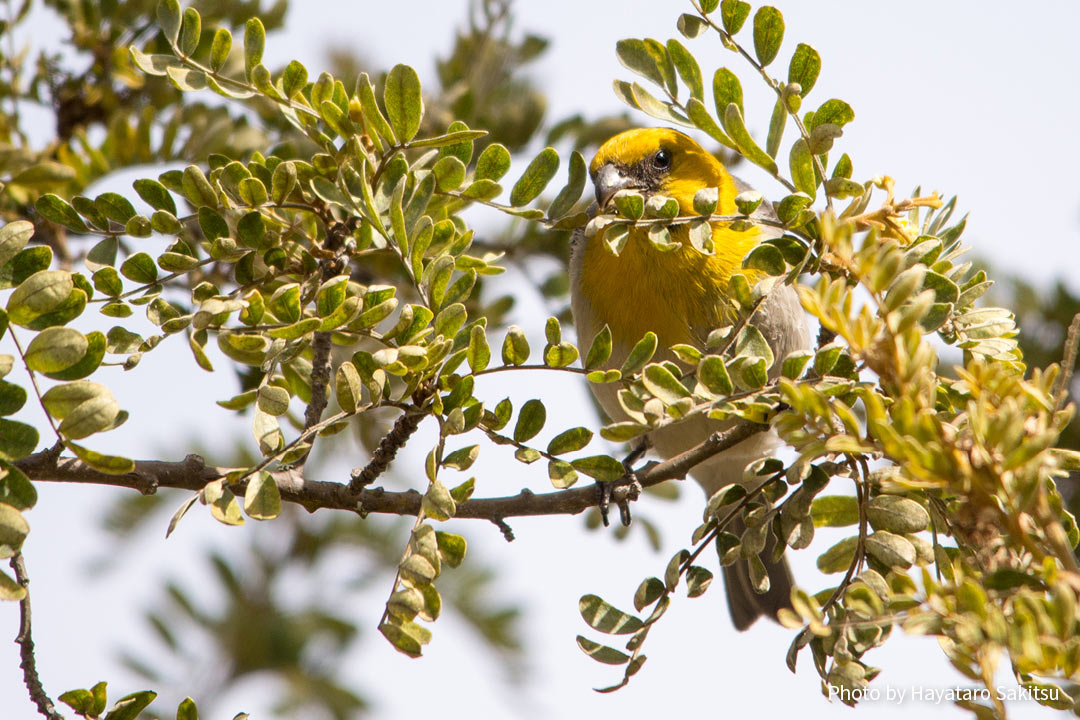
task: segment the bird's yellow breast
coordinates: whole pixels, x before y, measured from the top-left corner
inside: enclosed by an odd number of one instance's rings
[[[705,255],[689,245],[687,225],[673,227],[672,238],[682,243],[678,249],[664,252],[649,244],[645,228],[633,228],[621,253],[617,257],[606,247],[601,232],[587,241],[582,266],[581,291],[592,307],[598,328],[607,323],[617,344],[634,345],[648,330],[656,333],[661,349],[680,342],[702,346],[710,330],[733,321],[728,288],[732,274],[741,271],[742,260],[758,241],[761,232],[754,229],[740,233],[718,225],[713,229],[714,255]]]

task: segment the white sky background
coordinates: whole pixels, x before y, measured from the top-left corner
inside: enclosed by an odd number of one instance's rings
[[[824,67],[808,107],[834,96],[848,100],[857,114],[837,146],[854,158],[856,179],[889,173],[902,193],[916,185],[959,196],[960,210],[971,212],[965,241],[1001,268],[1045,285],[1062,276],[1076,289],[1072,269],[1080,267],[1077,104],[1071,81],[1080,59],[1074,35],[1080,20],[1080,4],[1045,2],[1024,13],[1012,2],[890,3],[791,0],[778,3],[788,26],[779,69],[800,40],[820,51]],[[525,602],[530,682],[520,691],[501,685],[501,669],[451,614],[439,619],[424,659],[414,662],[395,652],[374,631],[390,580],[354,605],[352,614],[365,636],[342,673],[376,703],[376,717],[411,717],[437,709],[446,717],[546,718],[602,715],[632,718],[689,710],[706,717],[784,716],[829,717],[849,711],[822,699],[808,652],[802,655],[798,676],[783,668],[790,633],[766,622],[741,635],[731,629],[720,586],[695,601],[679,595],[646,642],[648,662],[627,688],[608,696],[590,690],[617,681],[620,671],[593,663],[574,646],[574,635],[588,630],[577,614],[577,597],[592,591],[626,608],[640,579],[659,573],[699,520],[700,493],[689,486],[678,504],[647,500],[638,510],[664,526],[665,552],[653,554],[637,532],[624,544],[582,529],[581,518],[549,518],[511,522],[518,539],[507,545],[493,525],[453,522],[470,542],[470,556],[500,566],[503,598]],[[104,508],[116,491],[42,485],[26,550],[31,573],[39,667],[50,694],[110,679],[111,699],[146,686],[111,661],[117,648],[138,648],[148,637],[140,617],[165,577],[180,577],[193,588],[207,581],[200,548],[239,543],[244,529],[224,528],[197,506],[167,543],[163,527],[151,528],[104,572],[85,569],[108,549],[92,509]],[[548,122],[578,111],[592,118],[624,109],[610,90],[612,77],[630,78],[615,60],[614,43],[622,37],[672,37],[684,2],[575,2],[518,2],[516,29],[547,36],[553,45],[532,71],[549,96]],[[266,59],[271,66],[299,58],[316,77],[331,46],[353,45],[380,69],[401,61],[416,66],[425,85],[435,87],[433,55],[450,50],[452,29],[464,24],[465,1],[406,3],[293,0],[286,33],[269,36]],[[135,373],[115,376],[114,392],[133,418],[124,427],[91,443],[97,449],[146,458],[174,439],[196,437],[212,449],[237,436],[249,440],[248,423],[211,404],[235,391],[231,371],[219,355],[215,374],[198,372],[181,342],[147,355]],[[897,636],[866,659],[885,670],[874,685],[882,690],[967,685],[947,664],[934,642]],[[479,390],[494,401],[508,393],[518,406],[531,396],[551,398],[547,435],[581,422],[595,427],[584,388],[575,378],[513,378],[508,375],[491,377]],[[773,105],[768,90],[711,36],[685,42],[709,76],[722,63],[739,73],[747,94],[748,125],[761,135]],[[539,492],[548,484],[541,464],[525,469],[499,448],[482,445],[478,495],[514,493],[523,481]],[[0,697],[16,719],[35,716],[21,686],[16,645],[0,642]],[[256,714],[274,699],[259,682],[248,682],[202,717],[229,718],[242,709]],[[947,705],[879,703],[861,710],[866,717],[896,717],[908,710],[939,718],[963,716]],[[538,300],[522,300],[512,318],[539,347],[546,310]],[[813,590],[824,586],[811,551],[794,553],[795,577]],[[0,605],[0,636],[15,636],[18,606]],[[782,190],[745,164],[738,169],[770,197]],[[1018,718],[1050,717],[1050,712],[1029,702],[1011,709]],[[395,466],[401,477],[420,477],[419,458],[410,456]],[[47,17],[31,28],[35,38],[49,37]],[[410,40],[398,41],[384,27],[403,28]],[[363,457],[342,458],[338,477]],[[178,697],[161,706],[170,717]],[[201,402],[188,405],[196,387]]]

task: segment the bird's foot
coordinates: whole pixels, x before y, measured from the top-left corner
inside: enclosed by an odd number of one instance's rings
[[[643,489],[634,472],[629,471],[625,477],[617,481],[600,481],[596,482],[598,497],[598,505],[604,527],[610,526],[609,515],[610,506],[613,501],[619,509],[620,522],[625,526],[629,526],[632,521],[630,503],[638,498]]]

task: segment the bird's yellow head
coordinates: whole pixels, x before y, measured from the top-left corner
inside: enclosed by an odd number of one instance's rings
[[[710,330],[732,321],[730,303],[724,301],[732,273],[742,272],[752,280],[752,272],[741,270],[742,260],[761,238],[758,230],[735,231],[722,222],[713,222],[713,253],[705,254],[692,247],[687,223],[669,227],[672,244],[662,250],[652,245],[644,225],[632,228],[620,253],[616,256],[604,241],[607,227],[586,241],[581,248],[577,270],[572,267],[571,280],[576,297],[575,318],[580,332],[587,338],[607,324],[616,342],[629,348],[648,331],[656,333],[663,348],[676,343],[704,344]],[[601,213],[613,211],[607,206],[618,190],[632,190],[647,196],[658,194],[673,198],[679,203],[682,215],[697,215],[692,206],[695,193],[706,188],[718,188],[717,213],[735,215],[736,183],[721,163],[686,134],[666,128],[644,128],[625,131],[603,143],[589,167]]]
[[[720,199],[717,211],[731,214],[734,210],[734,198],[737,193],[734,182],[722,164],[687,135],[667,128],[640,128],[626,131],[611,138],[600,147],[590,166],[598,204],[602,211],[617,190],[634,190],[646,195],[659,194],[671,197],[678,201],[683,214],[693,214],[693,199],[696,192],[704,188],[718,187]]]

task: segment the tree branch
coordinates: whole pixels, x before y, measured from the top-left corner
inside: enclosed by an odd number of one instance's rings
[[[134,473],[113,475],[96,470],[76,458],[64,457],[52,463],[45,450],[15,462],[16,466],[34,482],[62,482],[126,487],[150,494],[159,487],[197,491],[237,468],[206,466],[195,456],[176,462],[146,460],[136,461]],[[416,489],[399,492],[387,491],[380,487],[353,489],[348,484],[307,479],[289,471],[271,472],[283,500],[299,504],[312,512],[319,509],[331,509],[413,516],[419,512],[422,496]],[[471,499],[457,505],[456,518],[483,519],[497,523],[509,517],[577,514],[597,504],[595,486],[587,485],[567,490],[537,494],[525,488],[513,496]],[[642,487],[648,487],[670,479],[683,478],[693,466],[767,429],[765,425],[741,422],[728,430],[715,433],[700,445],[666,461],[651,463],[637,473],[636,478]],[[634,480],[628,477],[616,482],[612,501],[624,501]],[[242,496],[246,481],[229,485],[234,492]]]
[[[65,720],[45,691],[37,671],[34,644],[32,637],[31,613],[29,587],[29,577],[22,554],[18,552],[9,560],[17,582],[26,591],[20,603],[20,626],[15,641],[20,647],[21,667],[23,671],[24,682],[31,698],[37,707],[40,714],[50,720]]]
[[[397,418],[390,432],[382,438],[370,461],[361,469],[354,470],[350,478],[349,489],[353,492],[359,492],[372,483],[386,470],[398,451],[416,431],[426,414],[421,412],[411,412],[407,410]]]

